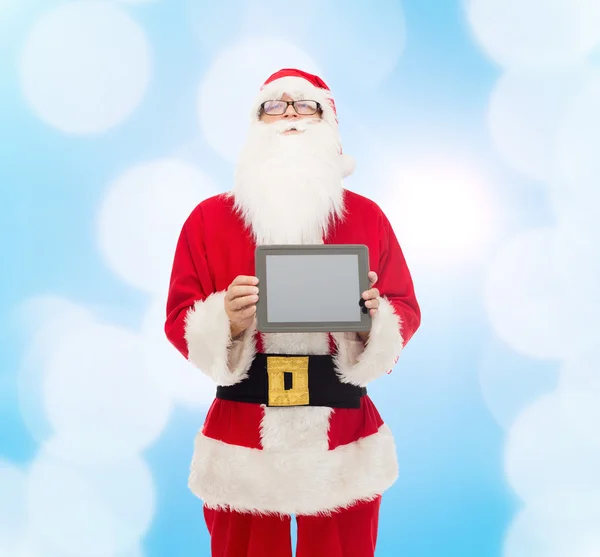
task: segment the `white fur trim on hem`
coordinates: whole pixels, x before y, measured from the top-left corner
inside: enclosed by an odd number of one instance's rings
[[[226,386],[235,384],[245,379],[256,352],[255,339],[255,326],[247,329],[239,339],[232,340],[230,330],[230,322],[224,307],[225,292],[218,292],[210,295],[203,301],[197,301],[193,307],[188,312],[185,322],[185,337],[188,347],[188,358],[190,362],[215,381],[216,384]]]
[[[372,326],[367,344],[363,349],[361,340],[355,336],[337,333],[332,334],[338,346],[338,351],[334,358],[338,374],[342,382],[364,387],[379,377],[392,370],[403,348],[403,342],[400,319],[387,299],[379,297],[379,306],[377,314],[373,319]]]
[[[189,489],[210,508],[262,514],[306,515],[327,514],[352,505],[359,501],[374,499],[392,486],[398,476],[398,463],[393,435],[385,423],[377,433],[332,450],[302,448],[298,450],[269,451],[226,444],[204,436],[201,432],[196,437],[194,454],[189,479]]]

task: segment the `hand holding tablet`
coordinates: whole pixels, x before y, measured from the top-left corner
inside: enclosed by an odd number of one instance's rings
[[[376,273],[371,270],[368,274],[370,289],[363,293],[360,304],[363,312],[369,312],[372,319],[376,315],[379,305],[379,299],[380,294],[378,289],[373,287],[379,278]],[[359,331],[358,335],[365,344],[369,338],[369,332]]]
[[[233,280],[227,291],[224,302],[225,310],[230,322],[230,329],[232,338],[235,338],[243,333],[253,323],[255,316],[259,290],[257,286],[258,282],[257,277],[246,276],[240,275]]]
[[[259,246],[256,250],[256,274],[259,280],[260,295],[257,305],[257,329],[261,332],[369,332],[371,325],[371,310],[377,310],[377,289],[370,290],[368,248],[363,245],[280,245],[276,246]]]
[[[376,313],[379,305],[378,296],[379,298],[379,291],[377,288],[373,288],[374,284],[377,282],[378,278],[376,272],[370,271],[368,275],[370,285],[370,289],[362,294],[362,298],[360,304],[363,309],[362,311],[364,312],[368,311],[373,318]]]

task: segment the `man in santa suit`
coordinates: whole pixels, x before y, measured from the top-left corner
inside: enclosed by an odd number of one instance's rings
[[[392,370],[402,350],[420,324],[420,314],[409,270],[388,219],[375,203],[344,188],[342,179],[353,171],[352,161],[341,149],[335,105],[328,87],[319,77],[297,70],[281,70],[267,80],[254,103],[249,137],[238,161],[233,191],[201,201],[185,222],[175,252],[167,306],[166,335],[175,347],[216,384],[216,397],[195,440],[189,483],[191,491],[203,501],[213,557],[291,557],[291,516],[297,518],[297,557],[374,557],[381,496],[397,479],[398,465],[393,437],[365,390],[368,384]],[[255,276],[254,252],[257,244],[365,244],[369,247],[371,288],[363,294],[362,307],[373,316],[370,333],[258,333],[254,316],[261,286]],[[309,385],[309,404],[282,406],[268,404],[270,361],[293,367],[304,361],[324,381]],[[322,289],[325,293],[336,288],[323,277]]]

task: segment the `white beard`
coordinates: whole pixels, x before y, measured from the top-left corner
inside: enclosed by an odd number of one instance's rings
[[[288,244],[322,244],[330,225],[343,214],[343,190],[341,160],[336,135],[330,125],[320,120],[299,119],[294,122],[284,120],[268,124],[259,121],[252,124],[248,140],[242,152],[236,169],[233,193],[236,207],[252,231],[257,245]],[[294,127],[304,132],[291,135],[283,135],[279,132]]]

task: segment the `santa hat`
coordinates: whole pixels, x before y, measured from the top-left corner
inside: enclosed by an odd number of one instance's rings
[[[342,153],[336,108],[335,103],[330,90],[323,80],[317,76],[297,69],[282,69],[269,77],[263,85],[253,107],[253,118],[256,119],[260,114],[262,103],[268,100],[280,99],[285,93],[296,100],[314,100],[320,104],[322,111],[322,119],[328,123],[335,131],[338,138],[340,153],[340,163],[344,177],[351,175],[355,167],[355,160],[350,156]]]

